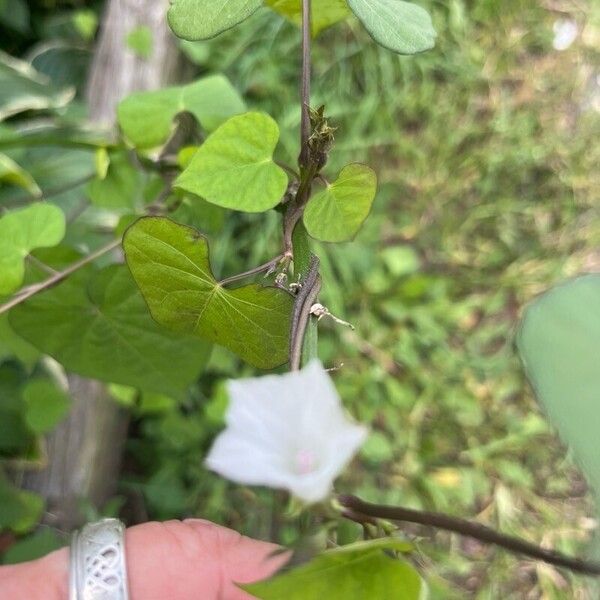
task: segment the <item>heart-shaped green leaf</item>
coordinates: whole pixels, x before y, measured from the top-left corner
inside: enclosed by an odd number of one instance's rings
[[[373,170],[363,164],[349,164],[342,169],[337,180],[327,185],[326,188],[312,197],[306,207],[304,215],[304,223],[309,234],[319,240],[329,242],[339,242],[351,240],[357,233],[369,214],[377,191],[377,179]]]
[[[426,10],[416,4],[400,0],[347,0],[350,8],[362,23],[374,40],[381,45],[397,53],[410,55],[425,51],[434,47],[437,34],[433,26],[430,16]]]
[[[324,29],[346,18],[351,13],[345,0],[312,0],[312,32],[314,37]],[[302,0],[266,0],[266,4],[275,11],[287,18],[296,24],[301,26],[302,18]]]
[[[181,396],[190,383],[196,379],[208,359],[210,351],[209,345],[194,337],[176,334],[161,327],[154,322],[127,268],[115,265],[99,271],[92,268],[84,269],[49,291],[37,295],[10,312],[10,322],[15,331],[43,352],[55,358],[68,370],[88,377],[135,387],[145,391]]]
[[[343,547],[320,554],[306,564],[262,582],[240,586],[254,596],[263,600],[279,600],[283,598],[287,600],[346,600],[350,598],[371,599],[418,600],[423,597],[423,582],[414,568],[406,562],[387,555],[381,550],[388,549],[404,552],[408,546],[403,542],[399,541],[376,540],[359,544],[352,544],[347,550]]]
[[[211,272],[207,240],[193,228],[177,224],[167,218],[147,217],[139,220],[126,231],[124,242],[127,262],[154,318],[160,323],[174,330],[194,334],[226,347],[254,366],[265,369],[273,368],[286,362],[287,358],[291,312],[293,300],[288,293],[280,289],[252,284],[230,290],[223,288],[216,280]]]
[[[518,348],[528,376],[538,399],[563,439],[572,449],[598,499],[600,498],[600,454],[598,441],[600,437],[600,274],[581,277],[553,289],[536,300],[526,309],[518,336]]]
[[[189,85],[166,88],[160,90],[134,93],[126,98],[119,104],[117,112],[119,125],[128,141],[138,149],[148,149],[163,145],[172,133],[174,119],[177,114],[186,111],[192,113],[206,131],[211,132],[229,118],[245,111],[244,101],[226,77],[216,75],[201,79]]]
[[[199,196],[214,204],[227,208],[248,212],[261,212],[272,208],[280,202],[287,188],[288,179],[285,171],[274,163],[273,154],[279,138],[279,129],[275,121],[266,114],[251,112],[231,118],[210,135],[194,156],[191,162],[175,182],[175,186]]]
[[[264,0],[171,0],[171,6],[168,12],[168,22],[174,33],[180,38],[193,41],[209,39],[233,27],[253,14],[262,4]]]
[[[23,282],[24,272],[24,260],[31,251],[37,248],[50,247],[59,244],[65,234],[65,218],[63,213],[57,206],[44,202],[40,202],[19,210],[15,210],[6,214],[0,218],[0,295],[7,295],[18,289]]]

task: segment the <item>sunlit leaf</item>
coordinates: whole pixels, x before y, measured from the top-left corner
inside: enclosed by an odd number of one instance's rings
[[[273,154],[279,138],[279,128],[273,119],[266,114],[253,112],[233,117],[226,122],[210,135],[193,157],[191,162],[175,182],[176,186],[203,198],[210,202],[224,207],[247,212],[261,212],[272,208],[280,202],[287,188],[288,179],[284,170],[274,163]]]
[[[375,540],[371,542],[354,544],[320,554],[305,565],[275,576],[269,580],[242,586],[247,591],[262,600],[320,600],[324,598],[335,600],[374,598],[381,600],[419,600],[423,597],[424,585],[419,575],[413,567],[404,561],[386,554],[382,550],[393,550],[404,552],[410,550],[410,545],[398,540]]]
[[[347,0],[349,6],[376,42],[389,49],[400,54],[415,54],[433,48],[435,44],[436,33],[429,14],[425,9],[413,3],[400,0]]]
[[[79,35],[86,41],[92,41],[96,33],[98,26],[98,17],[93,9],[83,8],[75,11],[72,15],[72,22]]]
[[[134,93],[121,102],[118,107],[118,122],[125,136],[135,147],[143,149],[157,147],[166,142],[172,132],[174,117],[185,110],[194,115],[204,129],[210,132],[231,116],[241,113],[245,110],[245,103],[226,77],[216,75],[201,79],[189,85],[166,88],[156,91]]]
[[[168,12],[168,19],[170,27],[177,36],[184,39],[193,41],[211,38],[243,21],[255,12],[262,4],[264,0],[171,0],[171,7]]]
[[[143,299],[125,266],[111,266],[100,271],[85,269],[49,291],[37,295],[11,311],[10,322],[15,331],[43,352],[55,358],[68,370],[88,377],[135,387],[147,391],[179,396],[197,377],[208,359],[209,345],[193,337],[171,332],[157,325],[151,318]]]
[[[344,19],[351,14],[347,4],[345,0],[312,0],[312,32],[314,36],[324,29]],[[302,0],[266,0],[266,5],[298,25],[301,25],[302,19]]]
[[[138,26],[131,30],[127,36],[126,41],[128,48],[135,52],[136,55],[144,59],[148,59],[152,55],[153,47],[153,37],[152,30],[147,26]]]
[[[285,363],[287,359],[292,297],[283,290],[253,284],[227,290],[217,282],[211,271],[207,240],[195,230],[161,217],[142,218],[127,231],[124,240],[127,262],[154,318],[160,323],[174,330],[191,333],[226,347],[248,362],[260,368],[268,369]]]
[[[19,288],[23,281],[24,273],[24,259],[33,249],[54,246],[60,243],[65,234],[65,218],[63,212],[57,207],[51,204],[39,202],[23,209],[11,211],[0,218],[0,294],[10,294]]]
[[[310,200],[305,210],[304,217],[304,223],[309,234],[313,237],[322,241],[333,242],[339,242],[351,240],[357,233],[369,214],[375,197],[377,186],[377,179],[373,170],[363,164],[351,164],[342,169],[337,180],[327,185],[324,190],[314,195]]]

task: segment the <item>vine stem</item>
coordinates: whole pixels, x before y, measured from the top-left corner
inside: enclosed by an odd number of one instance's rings
[[[261,265],[253,268],[247,271],[230,276],[219,281],[219,286],[225,286],[253,275],[265,272],[268,274],[270,271],[274,270],[284,257],[281,253],[280,255]]]
[[[289,260],[293,260],[293,245],[292,240],[293,232],[303,213],[305,205],[309,198],[311,186],[317,170],[316,165],[311,164],[309,144],[309,140],[311,133],[310,110],[311,80],[311,27],[312,17],[311,0],[302,0],[302,59],[300,93],[301,114],[300,135],[300,152],[298,160],[300,174],[298,190],[294,198],[289,204],[284,216],[283,237],[284,255]]]
[[[316,301],[321,288],[321,279],[319,273],[320,260],[314,255],[311,256],[309,268],[295,299],[291,323],[289,362],[291,371],[296,371],[300,369],[302,361],[302,354],[304,343],[305,334],[311,317],[311,307]]]
[[[311,72],[311,51],[312,19],[311,0],[302,0],[302,66],[300,90],[301,111],[299,169],[300,175],[298,189],[285,214],[283,228],[284,256],[288,261],[298,259],[295,255],[293,241],[294,230],[302,217],[306,205],[310,197],[312,183],[320,168],[311,153],[309,142],[312,131],[310,116]],[[301,285],[295,299],[291,322],[290,336],[289,365],[291,371],[296,371],[300,369],[305,348],[305,338],[308,328],[315,324],[311,323],[311,306],[316,301],[321,288],[321,278],[319,274],[319,259],[313,255],[305,267],[306,271],[300,274],[299,261],[295,260],[294,268],[302,277]],[[310,350],[306,356],[310,357]]]
[[[524,555],[575,572],[588,575],[600,575],[600,563],[585,560],[581,558],[567,556],[554,550],[546,549],[523,539],[506,535],[482,524],[441,513],[422,511],[401,507],[372,504],[350,495],[343,495],[338,497],[338,501],[346,509],[342,514],[347,518],[361,524],[372,523],[374,518],[398,522],[408,522],[432,527],[475,539],[483,543],[497,546],[516,554]]]
[[[0,306],[0,316],[16,306],[24,302],[31,297],[59,283],[81,268],[94,261],[98,258],[116,248],[121,244],[121,239],[117,239],[102,247],[63,270],[56,273],[47,279],[39,283],[27,287],[21,290],[16,296],[6,303]]]
[[[312,20],[311,9],[311,0],[302,0],[302,60],[301,93],[301,146],[299,162],[301,168],[306,168],[309,161],[309,154],[308,141],[311,133],[310,114],[311,72],[311,24]]]

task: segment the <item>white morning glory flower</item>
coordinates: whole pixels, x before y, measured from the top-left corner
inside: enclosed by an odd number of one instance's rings
[[[227,427],[216,439],[205,462],[207,467],[230,480],[247,485],[260,485],[287,490],[308,504],[326,499],[331,491],[333,482],[358,450],[367,437],[367,428],[351,421],[346,415],[333,383],[319,361],[314,360],[301,371],[250,379],[230,381],[228,387],[230,402],[226,418]]]

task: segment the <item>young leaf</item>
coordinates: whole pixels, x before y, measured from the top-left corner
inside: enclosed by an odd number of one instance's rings
[[[312,32],[313,36],[317,36],[321,31],[334,24],[346,18],[351,13],[345,0],[312,0]],[[296,24],[301,26],[302,18],[302,0],[266,0],[266,4],[275,11],[287,18]]]
[[[175,186],[202,197],[208,201],[223,207],[248,212],[262,212],[274,207],[280,202],[287,188],[288,179],[284,170],[274,163],[273,154],[279,138],[279,129],[275,121],[267,115],[262,113],[251,112],[230,118],[214,132],[197,151],[189,165],[175,181]]]
[[[168,22],[175,35],[186,40],[195,41],[209,39],[235,26],[253,14],[262,4],[264,0],[171,0],[171,6],[168,12]]]
[[[50,247],[59,244],[65,234],[65,218],[63,212],[57,207],[51,204],[40,202],[19,210],[15,210],[6,214],[0,218],[0,295],[7,295],[18,289],[22,285],[24,274],[24,260],[31,251],[37,248]]]
[[[134,93],[123,100],[119,105],[117,111],[119,124],[125,136],[132,145],[139,149],[146,149],[162,146],[172,133],[174,117],[185,110],[194,115],[204,129],[209,132],[215,129],[231,116],[244,112],[245,106],[243,99],[226,78],[219,74],[201,79],[189,85],[166,88],[160,90]]]
[[[90,267],[78,272],[59,285],[32,298],[28,302],[13,309],[10,314],[10,323],[17,333],[22,336],[43,352],[55,358],[68,370],[88,377],[135,387],[145,391],[169,394],[180,396],[197,377],[208,359],[209,346],[194,337],[176,334],[162,328],[154,322],[126,267],[114,265],[99,271]]]
[[[273,368],[286,362],[292,304],[292,297],[283,290],[252,284],[230,290],[221,287],[211,272],[207,239],[195,230],[161,217],[147,217],[139,220],[125,232],[124,245],[128,265],[156,321],[174,330],[193,334],[224,346],[254,366],[265,369]]]
[[[571,447],[592,488],[600,496],[600,454],[598,447],[600,416],[600,378],[599,359],[600,337],[600,273],[581,277],[553,289],[536,300],[526,309],[518,336],[518,348],[528,376],[538,399],[565,442]]]
[[[356,234],[368,216],[374,200],[377,188],[377,179],[373,170],[363,164],[349,164],[342,169],[336,181],[327,185],[325,189],[312,197],[306,207],[304,215],[304,223],[309,234],[319,240],[329,242],[339,242],[351,240]]]
[[[269,580],[247,585],[239,586],[261,600],[320,600],[324,598],[331,600],[346,600],[350,598],[363,598],[405,600],[420,600],[423,596],[423,583],[419,575],[412,566],[403,561],[384,554],[383,549],[390,549],[402,552],[406,550],[406,544],[392,539],[389,544],[377,541],[351,545],[348,549],[342,548],[326,552],[317,556],[308,563],[292,570],[275,576]]]
[[[409,55],[425,51],[434,47],[437,34],[433,26],[430,16],[426,10],[416,4],[400,0],[347,0],[350,8],[361,22],[375,41],[381,45],[397,53]]]

